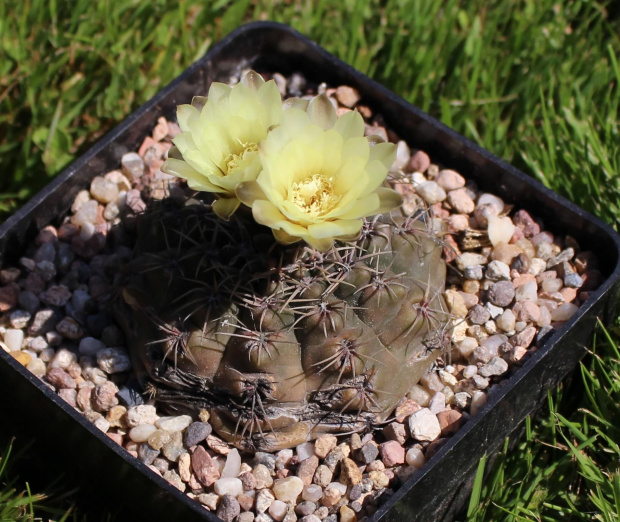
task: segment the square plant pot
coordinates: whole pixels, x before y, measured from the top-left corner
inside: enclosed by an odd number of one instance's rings
[[[496,387],[487,404],[475,415],[372,516],[374,521],[431,520],[451,520],[470,492],[472,476],[482,456],[496,452],[511,433],[546,400],[548,390],[556,386],[571,372],[585,353],[598,318],[608,323],[614,316],[620,276],[620,241],[613,229],[463,137],[323,50],[315,43],[286,26],[270,22],[249,24],[231,33],[200,60],[99,141],[0,227],[0,258],[3,267],[16,265],[29,242],[48,224],[60,225],[78,192],[88,187],[92,178],[119,167],[122,154],[136,150],[145,136],[149,135],[161,115],[173,121],[177,104],[186,103],[196,94],[205,94],[213,81],[226,81],[248,67],[260,72],[289,74],[300,71],[311,82],[354,86],[366,105],[380,111],[389,127],[413,148],[426,151],[433,159],[473,180],[482,189],[542,218],[551,232],[572,235],[583,249],[597,253],[604,280],[568,321],[539,343],[537,351],[515,373]],[[53,449],[48,456],[54,465],[76,473],[88,494],[118,508],[120,516],[136,520],[220,520],[121,448],[6,352],[0,349],[0,393],[11,400],[2,400],[2,416],[22,423],[25,430]]]

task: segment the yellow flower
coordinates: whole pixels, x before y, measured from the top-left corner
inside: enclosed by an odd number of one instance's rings
[[[256,179],[241,183],[237,188],[237,195],[244,204],[251,206],[254,218],[258,223],[271,227],[278,241],[288,244],[302,239],[317,250],[328,250],[335,239],[350,240],[356,237],[360,231],[363,217],[392,210],[402,204],[402,199],[395,191],[381,186],[395,158],[395,145],[388,143],[372,143],[364,135],[364,121],[357,111],[349,112],[338,118],[334,107],[326,96],[320,95],[310,101],[296,100],[284,104],[291,106],[283,112],[280,126],[272,130],[258,148],[263,169]]]
[[[264,139],[271,128],[279,124],[282,113],[282,104],[280,94],[274,81],[267,82],[256,72],[250,71],[242,79],[240,83],[232,87],[214,81],[209,90],[208,97],[195,97],[190,105],[180,105],[177,109],[177,117],[181,131],[173,140],[174,146],[162,168],[164,172],[186,179],[190,187],[196,190],[216,193],[218,198],[213,205],[215,212],[224,219],[228,219],[240,205],[235,193],[235,187],[242,182],[255,179],[261,168],[258,152],[258,144]]]

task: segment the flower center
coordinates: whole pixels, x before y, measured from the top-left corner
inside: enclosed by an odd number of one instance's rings
[[[238,154],[232,153],[227,156],[224,161],[227,170],[226,174],[231,174],[235,169],[248,167],[258,151],[258,147],[256,143],[250,142],[248,143],[241,143],[242,149]]]
[[[291,190],[291,199],[302,211],[314,217],[324,215],[334,208],[341,198],[341,196],[334,193],[333,185],[334,181],[332,177],[326,177],[320,174],[313,174],[301,182],[293,182]]]

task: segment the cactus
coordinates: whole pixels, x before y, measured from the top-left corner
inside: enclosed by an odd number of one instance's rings
[[[245,208],[225,221],[216,216],[205,194],[203,200],[177,196],[163,200],[138,217],[134,257],[124,273],[115,312],[125,331],[140,380],[168,412],[209,411],[213,428],[223,438],[241,449],[270,451],[293,446],[324,433],[351,433],[371,428],[388,419],[399,402],[441,355],[450,322],[442,296],[446,272],[441,245],[424,213],[409,217],[396,212],[365,218],[360,235],[353,242],[336,241],[330,249],[321,252],[303,243],[280,245],[267,228],[257,224]]]

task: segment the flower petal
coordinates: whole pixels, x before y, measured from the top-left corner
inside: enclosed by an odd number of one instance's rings
[[[357,219],[374,214],[380,213],[378,209],[380,208],[380,200],[378,194],[373,193],[361,199],[355,200],[352,205],[347,208],[340,211],[340,209],[336,209],[326,216],[326,218],[333,219],[337,218],[340,219]]]
[[[177,119],[179,126],[183,132],[188,132],[190,129],[188,121],[191,117],[199,115],[199,112],[196,108],[189,104],[185,104],[177,106]]]
[[[313,248],[319,251],[324,252],[328,250],[333,246],[334,240],[333,238],[318,239],[311,236],[305,236],[303,239]]]
[[[237,198],[244,204],[251,207],[255,201],[260,199],[267,200],[267,197],[256,180],[253,180],[240,183],[236,186],[235,191]]]
[[[223,83],[217,82],[213,82],[209,89],[208,95],[208,99],[213,103],[218,103],[223,98],[229,96],[232,89],[229,85]]]
[[[208,97],[200,96],[194,96],[191,101],[191,105],[199,111],[201,111],[206,104],[208,100]]]
[[[380,201],[380,206],[376,213],[382,213],[391,211],[401,206],[403,202],[402,196],[392,189],[383,187],[378,187],[375,192],[378,196]]]
[[[236,198],[218,198],[213,202],[212,207],[215,213],[222,219],[228,221],[240,205],[240,201]]]
[[[327,130],[333,127],[337,119],[336,111],[332,103],[326,95],[322,94],[323,95],[316,96],[308,103],[307,113],[312,122],[325,130]]]
[[[254,71],[251,70],[244,74],[240,81],[243,84],[254,90],[258,90],[265,82],[261,75]]]
[[[358,137],[363,137],[364,131],[364,122],[362,116],[355,110],[346,113],[338,118],[333,128],[342,135],[345,140]]]
[[[164,163],[161,168],[162,171],[169,174],[186,179],[188,181],[188,185],[195,190],[201,190],[211,192],[220,192],[223,190],[212,183],[203,175],[197,171],[185,161],[179,160],[172,158],[168,158]]]
[[[348,237],[355,235],[360,231],[363,223],[361,219],[355,219],[351,220],[338,220],[314,224],[308,226],[308,233],[314,238],[318,239]]]
[[[298,242],[303,238],[293,236],[282,230],[272,230],[273,234],[277,241],[285,245],[292,244]]]
[[[396,146],[392,143],[388,143],[384,142],[382,143],[378,143],[370,147],[370,156],[369,161],[378,160],[389,170],[394,162],[396,157]]]

